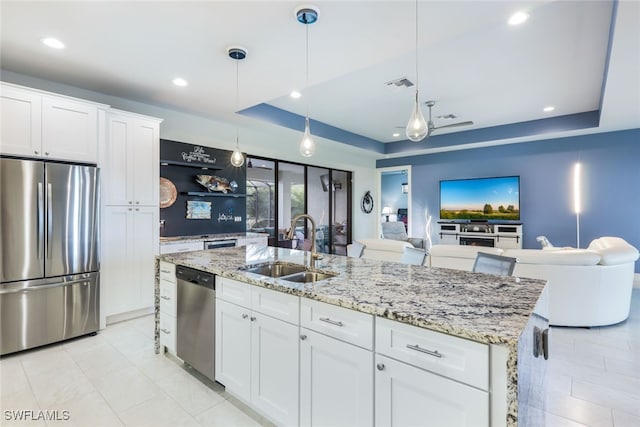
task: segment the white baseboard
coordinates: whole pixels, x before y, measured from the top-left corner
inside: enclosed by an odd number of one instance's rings
[[[640,274],[638,273],[637,272],[634,276],[634,280],[633,287],[636,288],[640,289]]]
[[[123,313],[107,316],[106,321],[106,326],[116,323],[128,320],[147,315],[154,313],[154,306],[141,309]]]

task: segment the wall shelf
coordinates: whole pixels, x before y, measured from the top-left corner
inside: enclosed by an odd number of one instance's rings
[[[190,191],[186,192],[181,192],[181,194],[185,194],[189,196],[208,197],[226,197],[243,198],[247,196],[245,194],[241,194],[227,193],[227,194],[220,192],[212,193],[214,192],[205,192]]]
[[[179,166],[202,170],[221,170],[225,168],[213,165],[207,165],[200,163],[201,164],[181,161],[161,160],[160,163],[161,166]]]

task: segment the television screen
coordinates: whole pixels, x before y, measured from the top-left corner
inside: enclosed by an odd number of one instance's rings
[[[519,176],[512,176],[508,177],[499,177],[440,181],[440,219],[463,220],[520,220],[519,193]]]

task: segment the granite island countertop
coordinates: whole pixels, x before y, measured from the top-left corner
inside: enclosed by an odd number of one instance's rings
[[[243,271],[247,266],[272,261],[280,261],[308,265],[309,253],[289,249],[251,245],[246,247],[239,247],[160,255],[160,260],[213,273],[221,276],[344,307],[487,344],[505,344],[512,348],[516,347],[520,335],[526,326],[545,284],[542,280],[498,276],[447,269],[432,268],[389,262],[325,254],[317,266],[318,270],[339,273],[335,277],[315,283],[295,283]]]

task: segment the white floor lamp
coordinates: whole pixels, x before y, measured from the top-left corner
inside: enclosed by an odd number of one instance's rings
[[[574,211],[576,215],[576,239],[577,243],[575,247],[580,248],[580,224],[581,202],[581,165],[578,161],[574,166],[573,187],[573,193]]]

